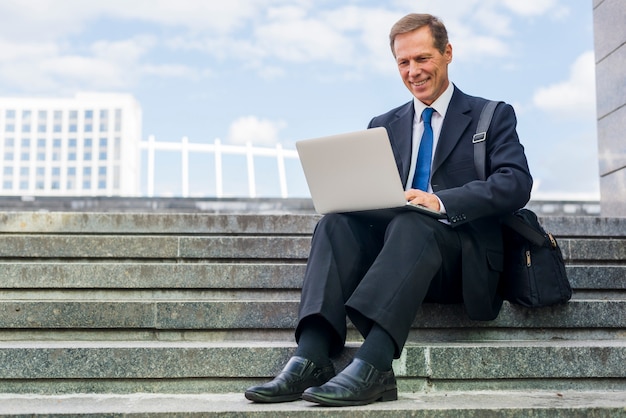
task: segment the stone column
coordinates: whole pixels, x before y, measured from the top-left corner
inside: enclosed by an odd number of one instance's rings
[[[595,47],[598,133],[601,216],[626,216],[626,0],[593,0],[594,40]]]

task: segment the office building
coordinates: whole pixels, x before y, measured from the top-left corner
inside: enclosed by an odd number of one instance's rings
[[[73,98],[0,98],[0,194],[7,196],[138,196],[140,191],[140,173],[141,109],[137,101],[129,94],[78,93]]]

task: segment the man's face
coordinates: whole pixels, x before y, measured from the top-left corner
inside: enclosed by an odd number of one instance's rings
[[[434,46],[431,32],[427,26],[414,31],[397,35],[394,42],[394,50],[399,71],[405,85],[417,99],[427,105],[431,105],[445,90],[449,86],[448,71],[448,65],[452,59],[452,48],[449,43],[442,55]]]

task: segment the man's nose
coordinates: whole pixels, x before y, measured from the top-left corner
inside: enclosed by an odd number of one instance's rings
[[[412,61],[410,62],[409,71],[409,75],[412,76],[416,76],[420,74],[421,70],[421,65],[414,61]]]

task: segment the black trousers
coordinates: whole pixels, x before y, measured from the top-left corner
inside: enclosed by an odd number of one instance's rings
[[[298,341],[304,319],[313,315],[319,315],[326,319],[334,330],[331,340],[331,355],[337,355],[344,347],[347,331],[347,317],[365,338],[375,323],[387,331],[394,340],[396,347],[395,358],[399,357],[419,308],[425,300],[440,303],[460,303],[462,299],[461,276],[461,244],[458,235],[451,226],[417,212],[406,211],[389,218],[370,217],[360,214],[330,214],[322,217],[315,229],[303,284],[296,337]]]

